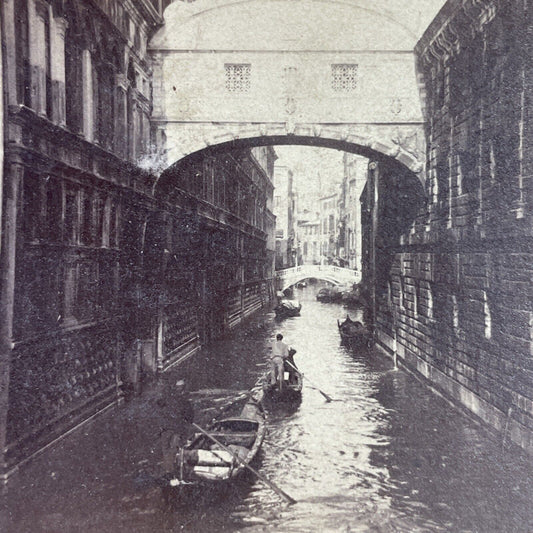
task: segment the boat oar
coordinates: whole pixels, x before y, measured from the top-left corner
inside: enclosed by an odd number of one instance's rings
[[[334,400],[333,399],[319,388],[301,372],[289,361],[285,360],[286,363],[295,370],[299,372],[300,373],[302,377],[306,377],[307,381],[325,398],[327,402],[331,402]]]
[[[219,446],[224,450],[229,453],[241,464],[249,470],[275,492],[283,498],[290,504],[298,503],[296,501],[271,481],[262,475],[249,465],[245,462],[235,453],[229,448],[223,444],[221,442],[208,432],[195,423],[191,423],[195,428]]]

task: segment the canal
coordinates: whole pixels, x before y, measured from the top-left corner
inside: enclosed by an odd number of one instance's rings
[[[185,370],[200,421],[204,422],[232,397],[232,391],[250,388],[264,370],[268,344],[278,331],[297,351],[295,361],[310,381],[336,400],[328,403],[316,389],[305,387],[301,403],[269,406],[269,430],[256,468],[299,502],[290,507],[258,480],[247,478],[223,496],[165,507],[159,488],[150,482],[149,470],[158,451],[142,421],[154,416],[140,400],[134,400],[114,412],[123,418],[120,431],[109,416],[105,432],[100,421],[73,436],[15,477],[4,498],[3,531],[90,532],[143,532],[166,531],[215,532],[441,532],[533,532],[533,483],[530,458],[507,446],[404,371],[394,369],[391,360],[369,349],[347,349],[340,342],[336,323],[348,313],[341,305],[316,302],[316,285],[296,292],[303,305],[300,317],[277,321],[272,313],[261,313],[190,362]],[[67,465],[64,457],[78,456]],[[100,427],[96,445],[94,433]]]

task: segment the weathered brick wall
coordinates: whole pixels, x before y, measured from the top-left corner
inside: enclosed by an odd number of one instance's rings
[[[410,228],[398,239],[392,238],[387,228],[378,227],[377,240],[385,239],[389,253],[380,255],[392,264],[381,282],[376,299],[376,325],[380,344],[391,353],[395,351],[404,363],[427,378],[438,388],[471,410],[482,419],[526,449],[533,451],[533,250],[531,206],[532,151],[530,145],[532,121],[530,116],[533,70],[530,60],[532,47],[532,3],[515,0],[453,1],[447,3],[417,45],[419,70],[423,80],[427,126],[427,166],[425,190],[427,202]],[[390,195],[390,177],[381,174],[383,196],[380,200],[380,214],[385,213],[387,199]]]

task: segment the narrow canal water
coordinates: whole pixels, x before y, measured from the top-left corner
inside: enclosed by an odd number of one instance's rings
[[[318,391],[306,386],[300,404],[269,405],[269,430],[256,468],[299,502],[289,506],[259,480],[247,478],[226,494],[169,509],[163,505],[160,488],[139,482],[136,471],[145,461],[139,450],[125,441],[122,455],[110,449],[93,451],[80,458],[80,469],[67,475],[57,470],[55,484],[36,481],[27,491],[38,490],[41,495],[8,500],[9,525],[20,524],[12,531],[83,532],[155,532],[160,531],[221,532],[460,532],[533,532],[533,486],[531,458],[503,444],[404,371],[394,369],[391,360],[370,349],[351,349],[341,346],[336,322],[348,313],[341,305],[316,302],[316,285],[296,292],[303,305],[301,316],[277,321],[272,313],[259,314],[228,338],[195,358],[187,368],[189,386],[192,391],[206,390],[206,397],[194,396],[208,405],[210,390],[248,389],[265,369],[265,356],[269,342],[278,331],[297,351],[295,361],[311,383],[336,400],[328,403]],[[106,457],[109,465],[105,472],[88,470],[88,463]],[[13,495],[22,494],[23,481]],[[70,445],[77,454],[75,437]],[[123,439],[134,441],[133,433]]]

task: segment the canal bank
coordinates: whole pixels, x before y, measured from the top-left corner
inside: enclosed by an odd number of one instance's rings
[[[210,398],[227,398],[227,389],[242,390],[252,385],[265,367],[266,347],[277,331],[298,350],[294,360],[307,377],[336,401],[328,402],[307,383],[300,403],[269,406],[269,431],[256,466],[266,476],[299,502],[290,507],[257,480],[247,479],[223,498],[196,502],[188,507],[165,508],[160,489],[151,482],[150,471],[157,466],[157,443],[150,428],[156,422],[148,390],[96,420],[32,461],[13,476],[3,497],[2,532],[118,532],[189,531],[195,533],[230,531],[334,532],[355,531],[530,532],[533,528],[531,465],[527,456],[506,449],[478,426],[408,374],[394,369],[391,360],[368,349],[348,349],[340,344],[336,319],[357,315],[336,304],[317,303],[313,289],[294,292],[302,302],[301,316],[277,321],[272,313],[259,313],[225,339],[198,354],[183,367],[174,370],[186,378],[195,398],[202,397],[202,408],[210,406]]]

